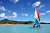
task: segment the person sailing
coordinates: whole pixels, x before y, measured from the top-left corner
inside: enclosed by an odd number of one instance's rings
[[[40,26],[40,24],[36,23],[35,23],[33,27],[41,27]],[[35,26],[35,25],[36,25],[37,26]]]

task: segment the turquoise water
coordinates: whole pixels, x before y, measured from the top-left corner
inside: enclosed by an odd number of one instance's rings
[[[17,25],[0,25],[0,33],[50,33],[50,24],[42,24],[40,25],[46,28],[29,28],[33,26],[33,24],[19,24]]]

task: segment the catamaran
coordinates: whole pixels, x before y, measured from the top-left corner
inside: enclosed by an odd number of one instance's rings
[[[40,27],[40,18],[39,13],[37,8],[35,8],[34,20],[34,26],[33,27]],[[35,25],[36,25],[37,26],[35,26]]]

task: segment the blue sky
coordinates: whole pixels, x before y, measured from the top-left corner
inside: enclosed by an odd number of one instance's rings
[[[35,6],[38,10],[40,15],[40,17],[41,22],[50,22],[50,0],[0,0],[0,20],[6,19],[19,21],[33,21],[34,19],[34,14]]]

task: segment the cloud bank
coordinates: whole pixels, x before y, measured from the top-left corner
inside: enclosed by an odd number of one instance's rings
[[[40,5],[42,3],[39,1],[31,5],[34,7],[36,7]]]

